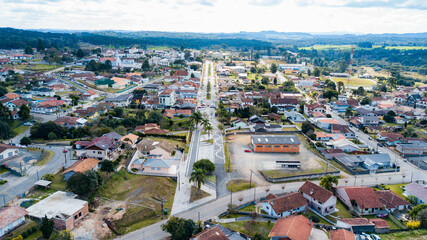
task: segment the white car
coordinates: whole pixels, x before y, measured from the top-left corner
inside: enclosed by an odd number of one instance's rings
[[[30,122],[26,122],[22,125],[27,126],[31,126],[34,125]]]
[[[371,234],[371,238],[374,240],[381,240],[381,239],[378,235],[374,234]]]

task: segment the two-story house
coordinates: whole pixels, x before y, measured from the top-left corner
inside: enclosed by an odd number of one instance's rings
[[[337,200],[333,193],[307,180],[298,190],[308,202],[308,206],[312,209],[323,215],[328,215],[335,212],[335,208]]]
[[[295,192],[293,193],[288,193],[284,195],[279,196],[272,194],[267,195],[266,199],[262,203],[262,209],[269,215],[277,217],[285,217],[291,215],[291,214],[300,212],[305,210],[307,206],[307,201],[300,192]]]
[[[176,102],[176,98],[175,91],[172,89],[166,89],[160,93],[159,96],[159,104],[165,106],[169,107],[174,105]]]

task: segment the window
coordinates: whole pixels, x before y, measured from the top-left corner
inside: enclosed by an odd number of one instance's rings
[[[319,208],[318,206],[318,210],[321,210],[320,206]]]
[[[100,151],[98,151],[98,154],[102,154],[102,152]]]
[[[157,170],[161,170],[161,168],[157,168]]]
[[[10,158],[13,154],[13,152],[9,152],[8,155]]]
[[[92,152],[95,153],[95,151]]]
[[[78,217],[78,215],[75,215],[74,217],[75,221]]]
[[[258,148],[262,148],[262,145],[257,145]]]
[[[79,217],[83,216],[82,215],[81,211],[79,214]]]
[[[4,158],[3,155],[0,155],[0,159],[3,159]]]
[[[278,148],[280,147],[280,145],[276,145],[273,147]]]
[[[151,170],[155,170],[154,166],[153,168],[152,166]]]
[[[266,145],[267,148],[270,148],[272,146],[270,145]]]

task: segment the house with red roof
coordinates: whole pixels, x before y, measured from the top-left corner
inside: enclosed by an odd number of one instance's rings
[[[83,98],[87,100],[94,100],[99,97],[99,93],[98,95],[95,91],[91,90],[89,90],[83,94],[82,95]]]
[[[28,211],[21,207],[17,206],[10,206],[12,207],[8,207],[2,208],[0,210],[0,238],[25,223],[25,217],[28,213]]]
[[[2,143],[0,143],[0,160],[2,160],[13,157],[19,155],[19,149],[17,147]]]
[[[272,240],[308,240],[314,225],[310,220],[305,217],[301,215],[292,216],[285,218],[279,218],[268,235]]]
[[[330,236],[330,240],[356,240],[355,235],[355,234],[345,229],[340,229],[338,230],[333,230],[329,232]]]
[[[326,113],[326,106],[322,105],[318,103],[314,103],[312,104],[305,104],[304,107],[304,112],[307,116],[311,116],[313,113],[317,112],[322,113]]]
[[[293,193],[289,193],[279,196],[272,194],[267,195],[265,200],[262,201],[262,208],[268,215],[276,217],[284,217],[289,216],[295,213],[301,212],[305,210],[307,206],[307,201],[300,192],[295,192]]]
[[[328,215],[336,211],[335,208],[337,200],[333,193],[315,184],[310,181],[306,181],[298,190],[303,196],[307,201],[310,208],[323,215]]]
[[[345,218],[341,219],[337,219],[336,226],[342,228],[344,228],[354,233],[359,233],[366,232],[371,233],[375,231],[375,224],[369,221],[368,219],[364,218]]]

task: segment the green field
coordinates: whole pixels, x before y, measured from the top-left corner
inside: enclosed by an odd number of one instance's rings
[[[17,68],[18,69],[34,71],[43,72],[51,71],[52,70],[63,67],[63,65],[58,65],[40,64],[36,64],[34,65],[30,65],[30,67],[29,67],[26,65],[14,65],[13,67]]]
[[[376,85],[376,82],[372,80],[368,79],[354,78],[350,78],[350,81],[348,82],[348,86],[351,87],[367,86],[371,86]],[[337,83],[340,81],[344,83],[345,86],[347,86],[347,83],[348,79],[346,78],[342,78],[336,77],[332,79]]]
[[[313,49],[316,50],[322,50],[333,49],[340,50],[351,49],[351,45],[315,45],[308,47],[303,47],[298,49],[309,50]]]
[[[246,180],[240,179],[236,179],[238,180],[233,180],[227,183],[226,188],[227,186],[227,190],[228,190],[231,192],[236,192],[245,190],[251,188],[249,187],[253,188],[255,184],[254,185],[253,181],[250,187],[250,182]]]
[[[386,49],[390,49],[407,50],[427,50],[427,46],[386,46]]]

